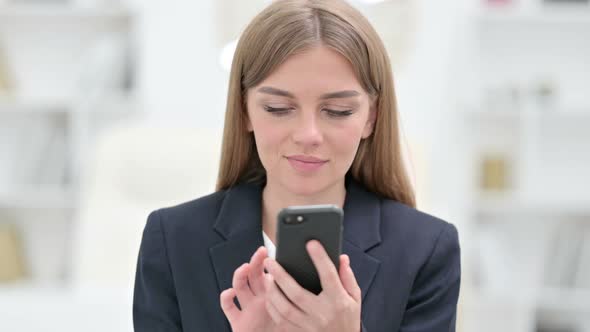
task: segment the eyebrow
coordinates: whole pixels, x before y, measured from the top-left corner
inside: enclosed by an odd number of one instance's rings
[[[320,96],[320,99],[324,100],[325,99],[333,99],[342,98],[355,97],[360,95],[360,93],[354,90],[344,90],[335,92],[327,93]],[[286,97],[293,99],[296,97],[291,93],[287,91],[271,87],[264,86],[258,89],[257,91],[262,93],[279,96]]]

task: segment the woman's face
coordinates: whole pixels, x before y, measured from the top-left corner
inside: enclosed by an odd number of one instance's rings
[[[357,79],[351,65],[342,55],[324,46],[319,46],[290,57],[257,86],[247,90],[248,129],[254,132],[258,153],[267,174],[267,183],[280,186],[297,195],[309,195],[327,190],[332,186],[340,184],[353,161],[361,139],[368,137],[372,132],[375,115],[370,96],[364,91]]]

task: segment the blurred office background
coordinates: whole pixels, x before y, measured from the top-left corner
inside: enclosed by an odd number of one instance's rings
[[[131,0],[0,0],[0,331],[131,331],[132,287],[141,232],[149,211],[205,195],[214,189],[232,47],[246,23],[269,2],[262,0],[139,1]],[[590,99],[590,0],[356,0],[352,1],[373,23],[384,40],[392,59],[408,163],[418,192],[419,209],[448,220],[459,228],[462,247],[463,277],[457,331],[531,332],[536,331],[590,332]]]

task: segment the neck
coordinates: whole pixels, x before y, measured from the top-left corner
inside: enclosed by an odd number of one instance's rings
[[[267,183],[262,192],[262,227],[264,231],[272,241],[276,245],[276,238],[277,216],[281,209],[289,206],[302,205],[333,204],[343,208],[346,192],[344,178],[343,180],[331,186],[320,192],[309,195],[299,195],[288,191],[279,184],[267,180]]]

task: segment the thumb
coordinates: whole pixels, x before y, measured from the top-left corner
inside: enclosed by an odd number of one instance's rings
[[[353,272],[350,266],[350,260],[348,256],[344,254],[340,256],[340,269],[339,273],[342,284],[344,288],[347,292],[357,303],[361,303],[361,290],[357,282]]]

